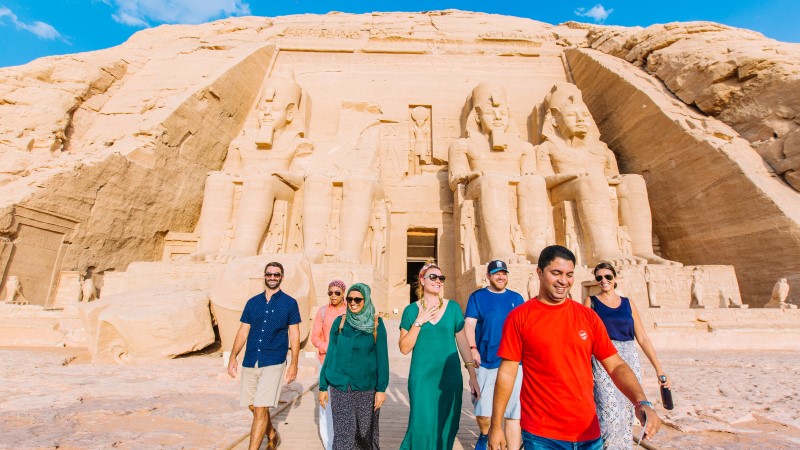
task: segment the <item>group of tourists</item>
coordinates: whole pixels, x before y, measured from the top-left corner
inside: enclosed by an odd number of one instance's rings
[[[462,363],[468,374],[468,384],[480,433],[475,449],[629,449],[632,443],[632,425],[635,417],[642,423],[644,440],[656,434],[661,422],[640,386],[641,370],[634,342],[635,338],[665,386],[669,385],[633,302],[616,294],[615,267],[603,262],[593,270],[601,292],[584,300],[584,305],[567,298],[574,281],[575,255],[565,247],[551,246],[541,251],[536,270],[540,285],[538,295],[528,301],[507,287],[510,272],[506,263],[497,259],[487,265],[488,286],[471,293],[464,313],[457,302],[443,298],[444,274],[434,262],[423,265],[416,282],[417,301],[404,308],[400,324],[399,350],[412,356],[408,379],[409,416],[407,430],[400,449],[418,450],[453,449],[461,415],[463,386]],[[316,312],[311,338],[319,357],[319,432],[325,450],[379,449],[379,418],[389,382],[388,335],[383,321],[376,313],[369,286],[360,282],[349,287],[336,279],[328,285],[329,303]],[[243,363],[240,402],[254,413],[249,448],[258,449],[266,436],[268,450],[280,446],[280,436],[270,420],[269,409],[277,405],[282,375],[287,384],[296,378],[299,347],[299,309],[296,300],[279,290],[284,274],[282,265],[271,261],[265,269],[265,292],[250,299],[244,309],[227,369],[233,378],[238,372],[237,356],[247,342]],[[286,356],[289,349],[293,355],[287,367]]]

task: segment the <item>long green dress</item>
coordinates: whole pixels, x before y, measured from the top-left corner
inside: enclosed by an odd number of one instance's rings
[[[463,384],[460,359],[457,350],[455,334],[464,328],[464,317],[458,304],[453,301],[448,301],[442,316],[436,324],[426,323],[422,326],[413,350],[408,382],[410,411],[408,427],[400,450],[452,450],[458,428],[461,413]],[[410,330],[419,314],[419,301],[409,305],[404,309],[400,327],[405,330]]]

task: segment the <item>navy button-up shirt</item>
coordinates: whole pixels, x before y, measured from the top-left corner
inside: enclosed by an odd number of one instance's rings
[[[297,301],[279,289],[267,303],[265,292],[263,292],[249,299],[245,306],[240,321],[250,325],[245,354],[243,361],[243,366],[253,368],[256,364],[260,367],[285,363],[289,347],[288,326],[301,323],[301,318]]]

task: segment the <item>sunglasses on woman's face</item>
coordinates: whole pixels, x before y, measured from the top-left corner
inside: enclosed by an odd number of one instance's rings
[[[346,297],[347,304],[348,303],[352,303],[359,304],[364,301],[364,298],[362,297]]]
[[[595,278],[597,282],[600,282],[604,278],[609,281],[613,280],[615,276],[608,274],[605,275],[596,275]]]
[[[328,291],[327,294],[329,296],[339,296],[343,293],[340,291]]]
[[[443,275],[429,274],[427,275],[426,275],[423,277],[433,281],[436,281],[437,279],[442,282],[445,282],[446,278],[447,277]]]

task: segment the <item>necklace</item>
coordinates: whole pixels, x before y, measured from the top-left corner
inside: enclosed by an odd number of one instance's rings
[[[427,309],[427,307],[426,303],[424,299],[420,299],[423,309]],[[439,306],[438,304],[439,309],[441,309],[443,305],[443,300],[441,297],[439,300]]]

